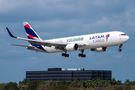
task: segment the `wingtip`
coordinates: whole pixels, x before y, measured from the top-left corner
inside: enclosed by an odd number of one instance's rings
[[[6,28],[7,30],[9,35],[14,38],[18,38],[16,37],[12,34],[8,28],[7,26]]]

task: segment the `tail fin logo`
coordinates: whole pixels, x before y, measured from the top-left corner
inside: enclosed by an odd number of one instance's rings
[[[31,26],[27,23],[29,22],[24,22],[23,25],[24,23],[24,27],[27,34],[27,37],[30,39],[41,40],[41,39]]]
[[[28,35],[26,36],[33,39],[35,37],[31,35]]]
[[[28,24],[26,24],[25,27],[30,28],[30,25]]]

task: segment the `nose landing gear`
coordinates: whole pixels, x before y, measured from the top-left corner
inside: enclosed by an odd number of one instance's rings
[[[121,47],[124,45],[120,44],[118,51],[121,52],[122,51]]]

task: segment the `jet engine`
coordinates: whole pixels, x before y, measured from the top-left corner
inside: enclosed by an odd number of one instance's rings
[[[66,51],[73,51],[78,50],[78,44],[68,44],[65,48]]]
[[[91,51],[102,52],[106,51],[107,49],[107,47],[99,47],[101,48],[97,48],[91,49]]]

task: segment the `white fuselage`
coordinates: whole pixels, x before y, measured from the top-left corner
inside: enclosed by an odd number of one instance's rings
[[[45,40],[43,41],[46,41],[58,43],[66,43],[67,45],[70,44],[77,44],[84,45],[83,47],[79,47],[78,50],[93,49],[93,48],[108,47],[115,46],[123,44],[129,40],[129,35],[128,37],[125,33],[117,31],[112,31],[114,32],[109,32],[99,33],[84,35],[69,37],[55,39]],[[45,50],[47,50],[44,52],[50,53],[63,52],[63,50],[57,49],[56,50],[55,46],[50,46],[52,47],[46,46],[44,46],[42,45]],[[45,51],[40,50],[43,52]]]
[[[10,45],[17,46],[25,47],[29,50],[32,50],[38,52],[53,53],[62,52],[66,52],[61,54],[63,55],[61,56],[69,57],[69,54],[66,53],[69,51],[74,51],[79,50],[82,52],[77,55],[80,57],[86,57],[85,53],[84,55],[84,50],[87,49],[91,49],[91,51],[102,52],[106,51],[107,49],[107,47],[115,46],[119,45],[119,47],[118,51],[121,52],[122,50],[121,48],[123,44],[127,42],[129,40],[129,36],[127,36],[124,32],[116,31],[109,32],[99,33],[84,35],[75,36],[69,37],[60,38],[47,40],[42,40],[39,36],[34,30],[28,23],[29,22],[23,22],[24,26],[27,36],[27,38],[23,38],[14,36],[8,28],[7,26],[6,28],[9,34],[12,38],[14,38],[27,41],[31,44],[29,45],[24,45],[12,44]]]

